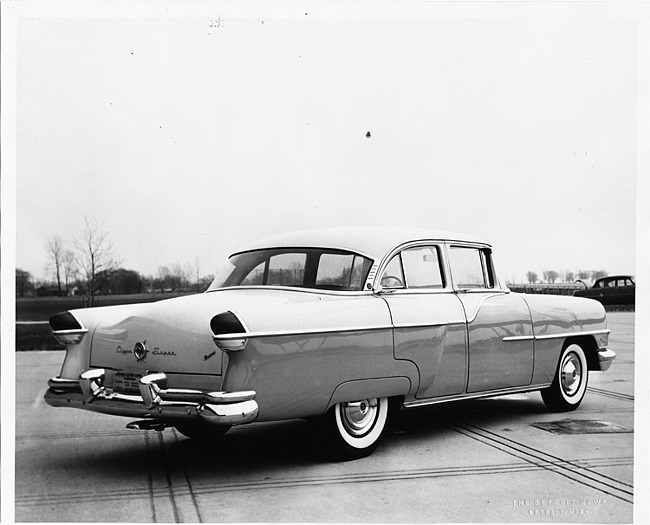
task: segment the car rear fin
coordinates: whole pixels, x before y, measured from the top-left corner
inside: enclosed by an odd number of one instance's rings
[[[83,328],[79,322],[69,311],[65,311],[56,314],[49,318],[49,322],[50,326],[53,331],[74,330],[79,330]]]
[[[210,324],[213,335],[240,333],[246,332],[245,328],[235,314],[229,311],[215,315],[211,320]]]

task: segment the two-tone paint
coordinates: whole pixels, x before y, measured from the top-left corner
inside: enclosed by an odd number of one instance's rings
[[[378,230],[358,229],[301,233],[262,240],[246,248],[327,246],[371,257],[373,262],[362,291],[340,292],[272,286],[254,286],[210,289],[207,293],[146,304],[71,311],[79,326],[75,329],[57,331],[61,339],[69,338],[66,356],[59,378],[52,378],[46,399],[50,404],[153,419],[195,419],[211,401],[203,399],[207,393],[226,405],[243,392],[242,403],[252,403],[251,391],[257,408],[239,421],[234,416],[214,419],[217,424],[319,416],[337,403],[374,398],[398,398],[405,408],[473,397],[543,389],[551,385],[563,347],[570,341],[583,342],[591,370],[606,370],[615,355],[607,347],[607,331],[604,309],[596,302],[577,298],[522,295],[510,292],[496,276],[489,244],[466,236],[418,230],[382,229]],[[438,289],[384,289],[380,280],[391,257],[413,246],[435,246],[440,252],[445,285]],[[457,244],[485,251],[491,282],[489,289],[469,290],[455,284],[448,250]],[[152,401],[139,408],[136,387],[131,395],[135,401],[111,394],[130,377],[146,376],[148,384],[137,388]],[[231,313],[242,327],[233,333],[211,333],[210,320],[223,313]],[[153,411],[156,399],[182,399],[187,388],[194,405],[161,405]],[[86,373],[85,384],[101,402],[88,401],[72,386]],[[92,370],[102,370],[101,379],[95,387],[88,387]]]

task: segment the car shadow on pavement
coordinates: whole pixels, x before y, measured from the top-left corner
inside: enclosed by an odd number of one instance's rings
[[[200,476],[210,477],[216,474],[252,474],[290,468],[303,468],[332,463],[313,427],[306,420],[256,423],[235,427],[223,436],[209,440],[188,439],[173,429],[167,429],[160,433],[153,431],[118,431],[110,444],[101,447],[90,440],[74,451],[76,459],[87,470],[101,472],[105,475],[120,476],[126,482],[141,475],[142,469],[148,465],[168,464]],[[492,428],[507,427],[515,428],[529,425],[531,415],[548,414],[542,402],[534,395],[529,398],[499,398],[458,402],[453,404],[439,405],[403,411],[393,416],[383,437],[380,452],[388,455],[393,448],[416,446],[423,441],[430,442],[450,434],[449,424],[464,423]],[[49,456],[49,468],[57,468],[57,456]],[[66,460],[61,456],[62,467]]]
[[[281,422],[257,423],[234,428],[224,436],[212,441],[196,441],[174,433],[174,439],[165,439],[166,453],[180,455],[185,465],[192,470],[219,471],[262,470],[275,467],[304,466],[331,462],[312,426],[302,419]],[[548,414],[541,399],[532,398],[500,398],[459,402],[451,405],[439,405],[403,411],[392,417],[384,436],[381,448],[385,451],[394,446],[408,446],[411,440],[434,440],[441,435],[450,433],[447,425],[451,422],[462,422],[493,427],[505,424],[509,426],[527,425],[530,415]]]
[[[435,428],[443,421],[464,421],[476,424],[484,423],[497,426],[500,422],[523,420],[532,415],[549,413],[538,394],[527,395],[489,398],[461,401],[445,404],[434,405],[401,411],[393,416],[391,423],[394,428],[404,427],[419,432],[425,432],[430,428]]]

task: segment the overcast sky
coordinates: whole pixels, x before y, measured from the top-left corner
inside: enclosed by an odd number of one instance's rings
[[[17,30],[16,266],[44,278],[48,237],[59,235],[70,242],[81,230],[85,216],[98,222],[108,233],[124,267],[155,276],[159,265],[199,263],[201,274],[213,273],[220,258],[258,237],[296,229],[356,225],[408,225],[468,232],[495,244],[497,271],[507,280],[523,281],[527,271],[605,270],[611,273],[634,273],[639,63],[637,20],[609,15],[604,4],[414,4],[382,4],[376,13],[359,7],[333,10],[332,4],[283,4],[279,10],[206,4],[195,12],[141,12],[131,17],[63,15],[21,18]]]

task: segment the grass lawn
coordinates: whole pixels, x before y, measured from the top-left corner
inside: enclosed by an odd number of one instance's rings
[[[23,322],[46,321],[53,315],[59,312],[74,309],[84,308],[83,298],[79,297],[16,297],[16,322]],[[139,303],[153,302],[173,297],[177,297],[179,294],[139,294],[135,295],[117,295],[95,296],[95,307]]]
[[[20,351],[31,350],[56,350],[65,348],[52,337],[48,321],[51,316],[59,312],[84,307],[82,297],[34,297],[24,298],[16,297],[16,350]],[[95,298],[95,306],[106,306],[126,304],[152,302],[178,296],[177,294],[143,294],[139,295],[123,295],[99,296]]]

